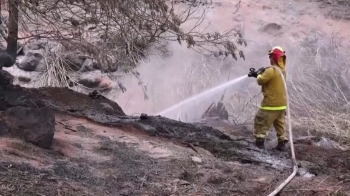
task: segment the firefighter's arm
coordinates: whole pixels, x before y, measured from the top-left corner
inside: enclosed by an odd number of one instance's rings
[[[258,75],[257,78],[257,82],[259,85],[263,85],[267,83],[273,78],[274,74],[274,69],[272,68],[267,68],[263,73]]]

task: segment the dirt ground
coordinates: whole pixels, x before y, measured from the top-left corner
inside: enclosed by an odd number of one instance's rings
[[[0,138],[0,195],[55,195],[59,196],[68,195],[185,195],[193,196],[208,195],[267,195],[291,174],[290,152],[281,153],[272,149],[275,144],[272,133],[265,152],[254,147],[250,128],[236,127],[224,122],[207,121],[202,124],[188,124],[160,117],[151,117],[143,120],[136,116],[125,116],[117,105],[104,98],[96,98],[73,93],[67,89],[44,88],[40,90],[25,90],[17,88],[9,91],[9,96],[21,97],[20,103],[26,104],[33,103],[47,105],[56,111],[56,131],[52,148],[47,150],[41,149],[31,144],[12,138]],[[298,175],[286,186],[280,195],[350,195],[350,165],[349,150],[342,150],[335,148],[328,149],[305,142],[297,142],[295,146],[299,167]],[[109,103],[113,108],[107,113],[100,107],[101,103]],[[100,108],[93,115],[89,112],[92,108]],[[11,101],[19,103],[14,97]],[[218,128],[212,128],[204,124]]]
[[[177,196],[268,195],[292,173],[291,156],[289,152],[278,152],[272,149],[277,143],[272,132],[267,142],[267,149],[262,151],[254,147],[251,127],[238,127],[223,121],[210,120],[195,124],[188,124],[152,115],[146,119],[141,119],[137,116],[127,116],[117,104],[103,97],[87,96],[62,88],[23,89],[15,88],[8,91],[9,105],[24,105],[32,107],[49,107],[56,111],[56,130],[52,149],[42,149],[18,139],[0,137],[0,196],[87,196],[91,195],[122,196]],[[295,146],[298,169],[297,175],[279,194],[284,196],[307,195],[319,196],[328,195],[346,196],[350,194],[350,150],[337,146],[327,147],[312,139],[304,138],[308,136],[297,130]],[[319,32],[324,35],[343,29],[350,29],[347,17],[337,23],[332,18],[339,18],[337,10],[345,8],[340,6],[327,7],[329,1],[309,1],[304,7],[303,0],[291,1],[242,1],[241,10],[244,14],[245,30],[246,34],[257,31],[256,27],[265,25],[273,21],[282,25],[282,31],[277,31],[292,40],[297,40],[305,34]],[[232,25],[232,1],[222,0],[223,4],[212,13],[214,21],[218,28]],[[141,101],[132,99],[130,109],[141,108]],[[340,37],[349,37],[349,31],[340,31]],[[265,11],[279,8],[279,12]],[[281,17],[281,13],[289,14],[288,17]],[[316,3],[321,7],[310,6]],[[130,96],[124,100],[129,103]]]

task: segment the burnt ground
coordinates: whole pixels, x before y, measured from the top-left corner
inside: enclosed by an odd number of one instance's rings
[[[270,139],[267,151],[262,151],[254,147],[250,128],[238,127],[220,122],[204,122],[204,124],[188,124],[156,116],[151,116],[145,119],[134,116],[126,116],[117,104],[103,97],[93,97],[76,93],[64,88],[51,88],[31,89],[13,88],[8,91],[8,104],[13,105],[23,104],[33,107],[49,107],[56,111],[56,130],[54,144],[51,149],[41,149],[31,144],[13,138],[0,138],[0,195],[144,195],[267,195],[292,173],[289,152],[278,152],[272,149],[274,139]],[[279,195],[350,195],[350,151],[333,148],[328,149],[305,142],[296,142],[295,146],[299,169],[298,174]]]

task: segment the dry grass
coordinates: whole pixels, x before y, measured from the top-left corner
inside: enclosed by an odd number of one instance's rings
[[[72,82],[78,84],[77,80],[77,76],[75,76],[73,71],[71,67],[67,66],[67,62],[65,62],[63,55],[65,55],[65,51],[64,47],[61,45],[57,47],[56,47],[54,52],[50,54],[47,52],[43,55],[45,64],[46,65],[45,70],[42,75],[40,79],[37,83],[38,86],[42,86],[63,87],[70,86],[69,83]]]
[[[112,81],[119,85],[118,86],[111,83],[111,86],[102,86],[95,88],[102,92],[105,90],[110,92],[110,87],[114,90],[122,91],[126,88],[120,83],[121,74],[117,72],[118,73],[102,73],[100,70],[91,72],[87,72],[81,71],[81,68],[74,61],[74,57],[75,59],[77,54],[73,51],[69,51],[66,47],[60,44],[56,44],[58,45],[51,49],[47,48],[43,51],[44,69],[40,74],[38,78],[32,78],[31,87],[39,88],[48,86],[53,87],[67,87],[79,92],[86,93],[96,89],[87,87],[78,82],[82,79],[91,79],[92,82],[96,78],[103,78],[107,81]]]
[[[301,126],[308,130],[312,130],[333,135],[339,136],[339,139],[347,139],[350,137],[349,130],[349,118],[350,104],[349,100],[350,92],[350,84],[348,80],[350,72],[349,65],[349,58],[346,52],[346,48],[342,47],[336,39],[332,38],[328,43],[321,43],[318,39],[310,40],[305,40],[302,46],[302,52],[295,56],[301,61],[298,67],[289,79],[289,93],[291,100],[292,109],[295,124]]]

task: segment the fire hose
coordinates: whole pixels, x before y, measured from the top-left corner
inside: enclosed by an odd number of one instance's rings
[[[271,66],[277,69],[282,77],[285,89],[287,101],[287,109],[288,123],[289,137],[291,150],[293,171],[291,175],[284,181],[272,192],[267,196],[274,196],[278,194],[295,176],[298,170],[298,167],[295,154],[293,139],[291,121],[290,112],[289,95],[288,97],[287,84],[285,78],[282,72],[281,68],[280,68],[276,66]],[[250,74],[256,71],[255,70],[254,68],[253,68],[250,69]]]

